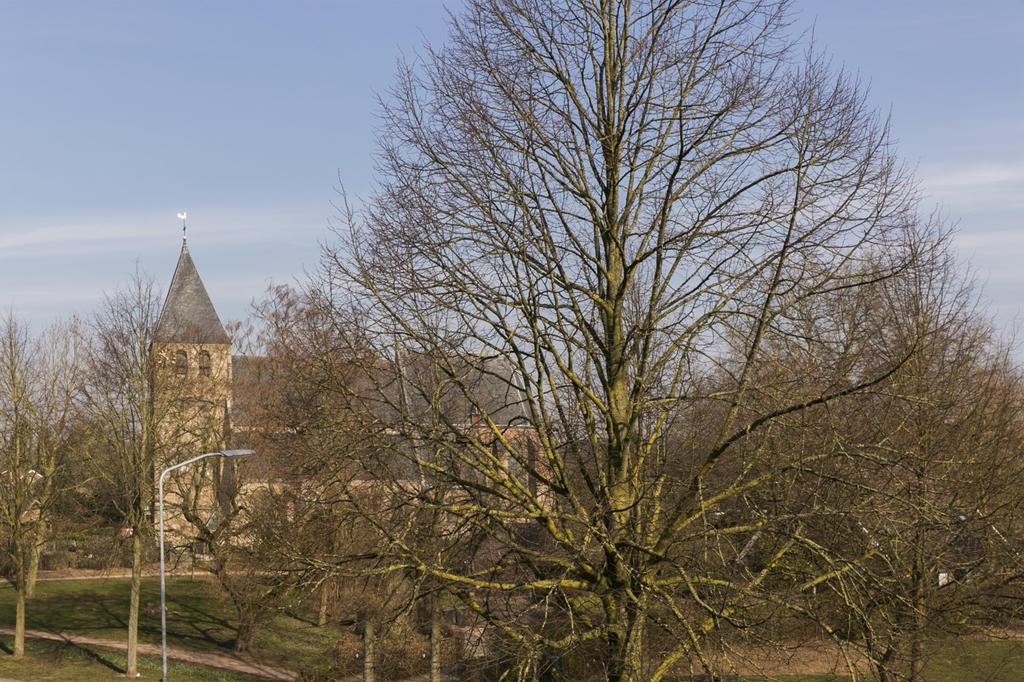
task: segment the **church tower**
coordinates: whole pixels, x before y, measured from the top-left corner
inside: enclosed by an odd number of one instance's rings
[[[172,449],[198,452],[225,447],[229,429],[229,419],[232,396],[232,373],[231,340],[224,328],[189,252],[187,238],[183,235],[181,252],[153,335],[152,352],[156,360],[156,371],[154,393],[161,425],[159,439]]]

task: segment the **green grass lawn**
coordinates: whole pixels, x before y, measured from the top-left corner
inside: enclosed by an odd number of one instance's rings
[[[923,679],[929,682],[1019,682],[1024,679],[1024,642],[996,640],[981,641],[973,640],[951,640],[933,644],[927,656]],[[848,678],[831,676],[791,676],[784,678],[787,682],[848,682]]]
[[[27,628],[125,641],[130,584],[128,579],[113,578],[104,580],[50,581],[38,583],[35,598],[28,603]],[[230,603],[221,596],[215,582],[205,577],[192,579],[176,577],[167,581],[168,611],[168,644],[172,647],[230,655],[235,639],[234,613]],[[295,670],[327,656],[342,631],[336,627],[319,628],[307,621],[281,613],[276,613],[259,629],[248,660]],[[159,579],[147,578],[143,581],[139,635],[140,641],[159,644],[160,640],[159,597]],[[0,586],[0,623],[13,627],[14,593],[8,585]]]
[[[933,646],[926,664],[924,679],[930,682],[971,682],[975,681],[996,682],[1018,682],[1024,679],[1024,642],[999,640],[977,641],[957,641],[953,640]]]
[[[121,641],[125,640],[129,580],[119,579],[40,582],[27,611],[27,627],[34,629],[84,635]],[[220,594],[215,582],[205,577],[193,579],[178,577],[168,579],[168,640],[171,647],[230,655],[236,634],[232,607]],[[1024,679],[1024,641],[962,640],[932,645],[924,679],[930,682],[1015,682]],[[0,639],[0,676],[24,680],[108,680],[124,668],[124,654],[111,650],[77,647],[61,643],[34,641],[27,642],[26,660],[17,663],[11,660],[9,638]],[[302,617],[276,612],[258,631],[249,660],[299,671],[308,666],[322,667],[337,640],[346,632],[340,627],[317,628]],[[140,641],[159,644],[159,581],[148,577],[143,584]],[[251,678],[174,662],[176,680],[242,680]],[[0,585],[0,624],[13,626],[14,592],[7,584]],[[791,682],[840,682],[843,677],[794,675],[781,678]],[[159,659],[140,659],[144,679],[158,679]]]
[[[1024,642],[1000,640],[952,640],[933,644],[927,658],[923,679],[928,682],[1019,682],[1024,679]],[[744,677],[740,682],[762,682],[767,679],[783,682],[850,682],[848,677],[829,675],[784,675],[777,677]],[[729,682],[733,682],[734,678],[725,678]]]
[[[0,678],[7,677],[28,682],[70,681],[79,682],[110,682],[123,674],[125,663],[125,654],[103,649],[88,649],[62,643],[36,640],[26,640],[26,655],[20,662],[11,659],[6,648],[0,645]],[[169,674],[175,682],[234,682],[251,681],[259,678],[169,661]],[[139,680],[160,680],[160,659],[155,657],[139,657]]]

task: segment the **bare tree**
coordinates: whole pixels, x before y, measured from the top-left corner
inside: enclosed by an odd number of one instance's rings
[[[108,296],[92,320],[88,332],[87,380],[85,384],[85,403],[90,429],[90,463],[95,485],[102,489],[102,496],[114,506],[132,546],[132,571],[128,623],[127,676],[134,677],[137,672],[137,653],[140,594],[147,539],[152,538],[155,476],[161,459],[161,443],[174,442],[174,437],[162,438],[161,429],[163,425],[180,423],[164,419],[170,402],[155,400],[159,391],[157,359],[151,352],[154,328],[158,318],[159,306],[155,284],[138,272],[126,287]]]
[[[438,582],[505,643],[523,676],[535,675],[554,657],[585,651],[609,680],[661,679],[683,663],[714,671],[718,664],[705,645],[725,628],[764,616],[767,607],[800,609],[794,594],[777,588],[804,539],[799,521],[774,536],[756,568],[745,568],[719,548],[765,524],[764,514],[743,506],[753,491],[786,487],[813,460],[837,454],[790,451],[764,468],[746,458],[750,436],[877,386],[892,378],[917,349],[922,326],[907,328],[908,344],[877,344],[862,326],[809,325],[805,345],[822,351],[813,365],[791,367],[788,377],[765,370],[773,340],[803,333],[801,316],[819,301],[871,294],[910,270],[932,236],[917,216],[913,181],[894,159],[886,124],[866,109],[860,84],[814,55],[795,55],[788,38],[786,3],[777,0],[655,1],[470,0],[452,23],[448,44],[402,72],[384,110],[380,188],[363,213],[345,213],[338,246],[326,250],[317,293],[341,319],[359,322],[373,407],[399,466],[377,466],[395,506],[439,516],[435,534],[424,537],[367,505],[358,507],[375,526],[396,570],[409,570]],[[831,568],[803,582],[807,590],[835,574]]]
[[[77,336],[74,324],[57,324],[37,336],[31,336],[25,326],[9,315],[2,321],[0,355],[0,535],[5,545],[4,559],[16,596],[14,657],[20,657],[24,651],[26,598],[32,598],[43,545],[51,536],[57,504],[65,486],[62,477],[75,444],[80,370]]]
[[[956,262],[945,256],[881,300],[883,307],[898,310],[899,327],[887,330],[890,343],[907,343],[900,330],[923,324],[930,330],[926,341],[899,374],[861,399],[855,409],[832,415],[839,423],[832,433],[833,441],[858,467],[844,478],[854,490],[832,489],[833,498],[858,498],[857,507],[847,507],[847,533],[823,532],[816,538],[837,557],[856,552],[870,558],[823,587],[843,603],[842,617],[856,624],[851,635],[862,645],[880,680],[922,680],[928,645],[937,638],[965,635],[984,625],[1008,626],[1020,616],[1013,593],[1019,587],[1022,567],[1018,553],[1022,474],[1022,389],[1009,347],[997,341],[977,310],[974,293],[956,272]]]
[[[24,654],[25,606],[29,547],[32,543],[31,535],[36,477],[31,450],[33,445],[32,410],[33,404],[31,368],[32,359],[26,330],[8,317],[4,325],[2,358],[3,380],[3,456],[0,474],[1,511],[7,549],[16,596],[15,633],[13,655],[17,658]]]
[[[361,351],[360,327],[320,306],[314,296],[279,286],[257,308],[258,328],[238,336],[252,341],[247,356],[237,360],[236,405],[238,436],[261,453],[259,460],[251,462],[253,480],[263,481],[257,495],[247,491],[239,527],[247,540],[238,555],[292,584],[296,594],[317,595],[317,623],[354,621],[366,649],[359,654],[364,669],[387,675],[413,674],[422,663],[421,652],[408,656],[441,622],[422,609],[421,598],[428,594],[421,578],[383,562],[377,534],[353,505],[347,491],[360,489],[360,503],[388,509],[398,518],[405,511],[379,489],[377,471],[390,465],[386,457],[376,457],[383,434],[379,417],[360,399],[372,386],[363,376],[376,361]],[[440,635],[435,631],[433,660],[440,676]],[[264,585],[249,591],[250,597],[270,585]],[[345,668],[344,656],[337,663]]]
[[[876,373],[889,357],[911,356],[898,373],[855,395],[788,415],[744,438],[740,460],[752,479],[768,476],[781,465],[791,470],[719,507],[712,522],[730,526],[735,518],[752,518],[757,522],[714,548],[742,570],[759,571],[781,546],[791,546],[773,585],[773,598],[788,609],[753,613],[763,620],[735,616],[715,647],[733,672],[769,672],[780,657],[763,649],[773,638],[795,649],[802,642],[852,675],[893,679],[920,679],[927,648],[939,637],[961,635],[988,623],[1013,624],[1013,593],[1020,570],[1014,556],[1017,534],[1015,491],[1019,489],[1020,411],[1019,379],[1005,347],[995,341],[979,316],[971,286],[962,279],[943,239],[921,247],[913,270],[880,286],[838,296],[820,296],[793,307],[788,332],[767,337],[755,375],[751,410],[768,413],[804,392],[822,390],[816,383],[829,378],[828,368],[840,362],[861,376]],[[680,433],[677,438],[696,441],[700,434]]]
[[[273,518],[287,526],[287,518],[266,494],[265,486],[244,487],[233,469],[227,469],[232,480],[225,480],[214,469],[216,462],[211,466],[195,467],[191,475],[177,481],[179,494],[173,505],[188,523],[186,538],[202,545],[204,556],[199,564],[211,572],[236,610],[237,628],[234,651],[248,652],[261,622],[281,607],[296,583],[287,566],[271,561],[273,546],[269,547],[265,521]]]

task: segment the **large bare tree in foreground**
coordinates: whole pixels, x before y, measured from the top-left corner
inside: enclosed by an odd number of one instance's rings
[[[846,300],[882,300],[893,284],[933,256],[932,228],[918,219],[913,182],[894,158],[886,125],[866,108],[860,84],[813,54],[796,54],[788,40],[786,2],[774,0],[671,1],[472,0],[452,22],[448,44],[402,72],[384,113],[380,186],[365,212],[347,215],[340,244],[326,253],[320,293],[339,317],[365,327],[377,415],[406,468],[382,466],[395,507],[365,510],[384,540],[394,568],[428,577],[483,620],[526,676],[565,652],[590,651],[596,673],[615,680],[660,679],[679,666],[718,668],[716,636],[760,622],[773,610],[801,612],[804,596],[847,570],[823,560],[820,572],[779,587],[811,555],[829,550],[813,540],[808,520],[757,506],[760,493],[796,492],[799,477],[841,473],[824,465],[842,454],[830,448],[777,447],[768,460],[752,438],[884,384],[912,357],[929,329],[910,320],[897,343],[885,335],[898,321],[882,307],[872,316],[832,317]],[[815,361],[789,365],[772,350],[795,342]],[[418,533],[420,513],[436,519],[433,534]]]

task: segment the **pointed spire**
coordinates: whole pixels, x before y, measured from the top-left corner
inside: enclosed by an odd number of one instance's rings
[[[154,341],[168,343],[194,343],[227,344],[231,342],[220,320],[188,250],[184,225],[181,253],[154,332]]]

